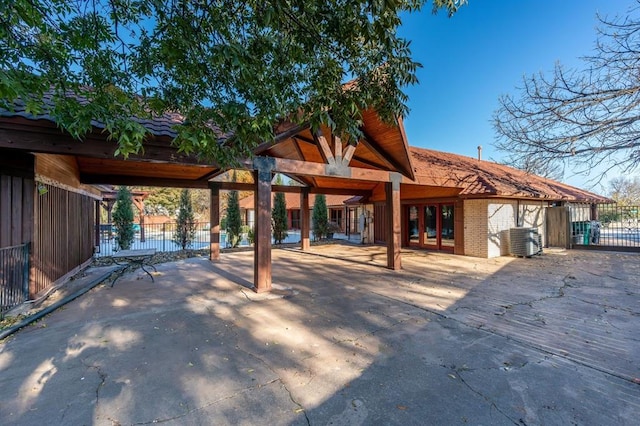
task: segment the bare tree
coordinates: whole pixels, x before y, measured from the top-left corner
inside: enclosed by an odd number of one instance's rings
[[[640,163],[640,7],[637,3],[625,16],[617,16],[611,19],[599,16],[600,25],[594,55],[582,58],[584,66],[580,69],[566,69],[557,63],[551,75],[539,74],[525,77],[517,96],[507,95],[500,98],[500,108],[494,113],[494,126],[497,133],[495,145],[498,149],[508,152],[518,165],[534,158],[536,162],[560,168],[567,162],[578,171],[586,171],[598,166],[603,166],[605,172],[619,165],[624,172],[636,169]]]
[[[565,170],[565,166],[564,162],[558,161],[549,162],[542,159],[543,158],[532,156],[527,156],[509,155],[511,156],[496,162],[525,171],[527,173],[559,181],[563,179]]]
[[[640,205],[640,178],[634,177],[633,179],[622,176],[613,179],[609,182],[611,198],[621,205]]]

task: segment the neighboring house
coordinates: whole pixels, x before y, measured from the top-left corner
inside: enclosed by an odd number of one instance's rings
[[[340,229],[342,233],[347,233],[347,223],[351,224],[349,230],[352,234],[359,231],[353,225],[355,217],[357,220],[357,207],[350,207],[344,202],[354,197],[341,195],[326,195],[326,201],[329,221],[336,224]],[[299,230],[301,226],[301,219],[300,196],[298,193],[285,193],[288,221],[288,229]],[[253,227],[255,215],[254,206],[254,196],[248,196],[239,201],[243,223]],[[316,194],[309,194],[309,202],[310,220],[313,216],[313,207],[315,204]]]

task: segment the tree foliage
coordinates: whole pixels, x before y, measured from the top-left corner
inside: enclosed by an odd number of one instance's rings
[[[611,198],[616,201],[619,205],[628,206],[640,206],[640,178],[636,177],[632,178],[622,176],[613,179],[609,182]]]
[[[403,87],[416,82],[417,63],[412,60],[408,41],[396,35],[402,14],[419,10],[426,2],[422,0],[376,1],[292,0],[258,1],[213,0],[208,2],[184,0],[167,1],[145,0],[16,0],[2,3],[0,10],[0,104],[9,109],[16,98],[23,99],[32,113],[51,106],[43,104],[43,93],[52,91],[51,113],[60,126],[78,138],[91,130],[91,119],[104,123],[107,133],[119,143],[118,153],[125,155],[139,151],[147,130],[131,117],[147,118],[168,112],[177,112],[186,119],[178,129],[177,143],[181,150],[217,159],[220,164],[230,164],[238,154],[248,154],[259,141],[274,140],[274,122],[296,111],[293,120],[310,123],[316,129],[321,123],[345,133],[360,136],[360,108],[376,108],[387,121],[407,112]],[[465,0],[432,0],[433,10],[446,9],[452,15]],[[344,80],[357,77],[358,85],[343,91]],[[225,143],[218,143],[219,135],[233,135]]]
[[[318,194],[315,198],[313,209],[313,213],[312,217],[313,221],[313,228],[314,238],[316,240],[325,238],[328,234],[329,225],[327,209],[326,198],[324,194]]]
[[[116,202],[113,217],[113,222],[116,228],[116,235],[115,240],[120,250],[129,250],[134,240],[134,235],[133,222],[134,218],[132,198],[130,191],[125,186],[119,188],[116,198]]]
[[[229,193],[226,220],[226,232],[227,242],[233,247],[237,247],[240,242],[240,240],[242,229],[242,222],[239,203],[238,191],[230,191]]]
[[[205,189],[194,189],[190,190],[191,200],[196,221],[209,221],[210,211],[210,191]]]
[[[134,187],[134,189],[149,193],[144,201],[145,215],[163,215],[172,217],[178,214],[180,203],[180,198],[182,194],[182,189],[176,188],[139,186],[141,187]],[[208,220],[208,215],[210,206],[209,191],[205,189],[190,189],[189,192],[193,210],[194,217],[198,220]]]
[[[279,192],[274,195],[274,205],[272,213],[272,231],[275,244],[280,244],[287,238],[288,220],[286,202],[285,193]],[[279,174],[275,184],[282,185],[282,180]]]
[[[145,213],[152,215],[164,215],[173,217],[179,209],[181,193],[181,190],[177,188],[140,187],[138,188],[142,191],[148,192],[148,195],[145,200]]]
[[[496,147],[509,153],[518,161],[523,162],[530,157],[543,164],[553,163],[560,169],[564,162],[583,172],[601,164],[608,170],[616,166],[621,166],[628,171],[636,168],[640,163],[640,80],[638,76],[638,63],[640,59],[640,8],[637,4],[624,15],[610,19],[599,16],[600,26],[594,54],[583,58],[583,67],[579,69],[567,69],[558,63],[550,75],[540,74],[525,77],[517,96],[507,95],[500,98],[500,107],[494,115],[494,124],[497,134]]]
[[[176,222],[176,230],[174,236],[173,241],[184,250],[190,247],[193,243],[195,239],[196,226],[194,216],[193,208],[190,191],[187,189],[183,189],[180,196],[178,214]]]

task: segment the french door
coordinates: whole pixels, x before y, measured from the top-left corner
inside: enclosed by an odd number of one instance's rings
[[[414,246],[436,250],[453,251],[454,247],[454,205],[451,203],[430,203],[426,204],[417,204],[407,206],[407,225],[405,228],[408,234],[406,240],[410,246]]]

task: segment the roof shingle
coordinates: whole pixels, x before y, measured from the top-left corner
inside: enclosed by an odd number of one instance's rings
[[[612,202],[608,198],[559,182],[528,173],[508,166],[454,154],[414,147],[410,147],[417,182],[426,185],[445,186],[462,188],[461,195],[466,196],[498,196],[532,198],[581,202]]]

